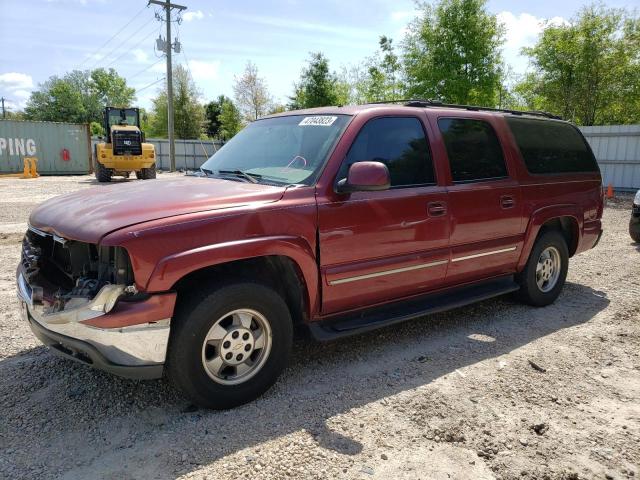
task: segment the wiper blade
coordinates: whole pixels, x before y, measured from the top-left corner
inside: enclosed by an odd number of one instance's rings
[[[263,177],[258,174],[251,174],[241,170],[218,170],[217,173],[222,174],[229,174],[239,176],[244,178],[252,183],[258,183],[258,180]]]

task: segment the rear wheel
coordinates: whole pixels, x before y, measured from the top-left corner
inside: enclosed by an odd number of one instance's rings
[[[565,238],[561,233],[555,230],[546,230],[539,236],[534,245],[524,270],[517,276],[517,280],[521,287],[518,296],[524,302],[534,306],[545,306],[554,302],[561,292],[565,282],[568,269],[568,262],[569,256]]]
[[[154,163],[152,166],[148,168],[144,168],[139,171],[136,171],[136,177],[143,180],[150,179],[155,179],[156,177],[156,166]]]
[[[292,341],[292,325],[290,313],[284,301],[277,293],[266,286],[254,283],[237,283],[226,286],[209,288],[200,293],[182,299],[172,325],[172,333],[167,360],[167,374],[174,384],[197,405],[208,408],[219,409],[231,408],[255,399],[271,387],[287,363]]]

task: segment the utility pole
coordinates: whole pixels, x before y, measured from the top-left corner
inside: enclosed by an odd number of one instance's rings
[[[2,118],[5,119],[6,119],[5,103],[5,99],[6,98],[2,97],[0,99],[1,100],[2,110]]]
[[[163,7],[165,11],[166,33],[166,49],[165,47],[166,59],[167,99],[168,103],[167,107],[168,119],[168,132],[170,152],[170,171],[172,172],[176,170],[175,157],[174,119],[173,97],[172,66],[172,50],[174,47],[171,40],[171,11],[174,8],[180,11],[184,10],[188,7],[171,3],[170,0],[149,0],[147,4],[155,4]]]

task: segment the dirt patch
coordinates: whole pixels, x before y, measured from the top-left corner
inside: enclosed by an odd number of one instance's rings
[[[567,286],[556,304],[539,310],[524,306],[508,298],[496,299],[330,344],[318,344],[300,337],[296,342],[292,364],[274,388],[259,400],[229,412],[195,410],[164,381],[137,382],[121,379],[54,356],[37,342],[20,317],[15,302],[14,270],[19,258],[20,224],[26,226],[25,208],[10,204],[18,187],[0,180],[0,391],[0,478],[199,478],[222,479],[250,478],[385,479],[622,479],[639,477],[640,435],[640,251],[627,236],[628,206],[604,209],[605,234],[597,248],[572,259]],[[67,177],[53,180],[18,181],[22,204],[91,185],[89,177]]]

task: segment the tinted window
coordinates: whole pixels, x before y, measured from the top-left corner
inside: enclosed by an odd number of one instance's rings
[[[529,172],[536,174],[579,172],[589,172],[598,171],[598,166],[584,139],[578,130],[570,124],[550,121],[520,118],[508,118],[507,122],[514,136],[519,149]]]
[[[448,156],[453,182],[464,182],[507,177],[507,171],[501,147],[493,128],[486,122],[478,120],[450,118],[438,119],[439,128],[443,136]]]
[[[384,163],[389,169],[391,180],[391,186],[401,186],[431,184],[435,183],[432,160],[425,135],[420,121],[416,118],[389,118],[375,119],[367,122],[359,133],[348,154],[339,174],[338,179],[346,177],[350,165],[362,161],[378,161]]]

